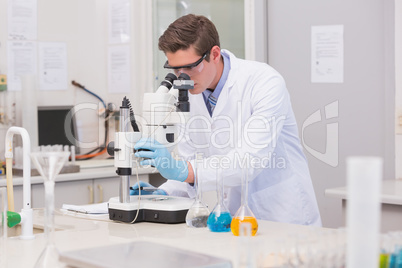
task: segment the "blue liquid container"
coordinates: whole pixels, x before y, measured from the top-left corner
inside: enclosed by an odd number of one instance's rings
[[[231,231],[231,224],[232,218],[229,212],[225,212],[217,213],[213,211],[210,214],[207,221],[207,226],[211,232],[227,232]]]
[[[389,262],[388,267],[391,268],[397,268],[396,264],[397,256],[394,252],[393,254],[391,254],[389,258]]]

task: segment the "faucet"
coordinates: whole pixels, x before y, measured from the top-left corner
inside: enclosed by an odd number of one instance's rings
[[[25,128],[17,127],[11,127],[7,130],[5,143],[6,153],[5,151],[6,165],[7,191],[9,202],[9,207],[10,211],[14,211],[14,199],[13,194],[12,173],[13,143],[13,137],[15,133],[21,135],[23,144],[23,207],[20,214],[21,230],[21,234],[20,239],[34,239],[33,230],[33,221],[31,203],[31,165],[30,152],[31,148],[30,138],[28,133]]]

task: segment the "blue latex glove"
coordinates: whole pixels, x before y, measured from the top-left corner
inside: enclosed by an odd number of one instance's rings
[[[130,195],[138,195],[139,193],[139,187],[144,187],[155,188],[155,190],[153,191],[149,191],[141,190],[141,195],[167,195],[167,194],[164,190],[156,188],[153,186],[151,184],[140,181],[139,186],[137,183],[131,187],[130,188]]]
[[[161,175],[165,178],[171,180],[181,181],[182,182],[186,180],[189,174],[187,162],[182,160],[177,160],[173,158],[167,148],[155,140],[147,139],[144,138],[140,140],[135,144],[134,149],[137,150],[135,154],[136,157],[142,157],[147,159],[140,162],[141,165],[151,165],[157,168]],[[140,149],[144,149],[149,151],[138,151]]]

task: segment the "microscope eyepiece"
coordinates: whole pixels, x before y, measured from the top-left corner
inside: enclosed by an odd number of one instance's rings
[[[166,80],[170,82],[173,83],[174,80],[177,80],[177,76],[176,75],[172,73],[168,73],[165,77],[165,81]]]
[[[165,78],[164,81],[161,82],[161,86],[162,85],[169,89],[169,90],[171,89],[173,85],[173,81],[176,80],[177,80],[177,76],[172,73],[168,73]]]
[[[190,76],[185,73],[181,73],[178,78],[178,80],[190,80]]]

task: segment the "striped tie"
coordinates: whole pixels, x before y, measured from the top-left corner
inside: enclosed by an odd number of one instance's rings
[[[215,108],[217,100],[214,96],[211,95],[213,94],[211,94],[208,99],[208,100],[210,104],[211,110],[211,114],[212,114]]]

